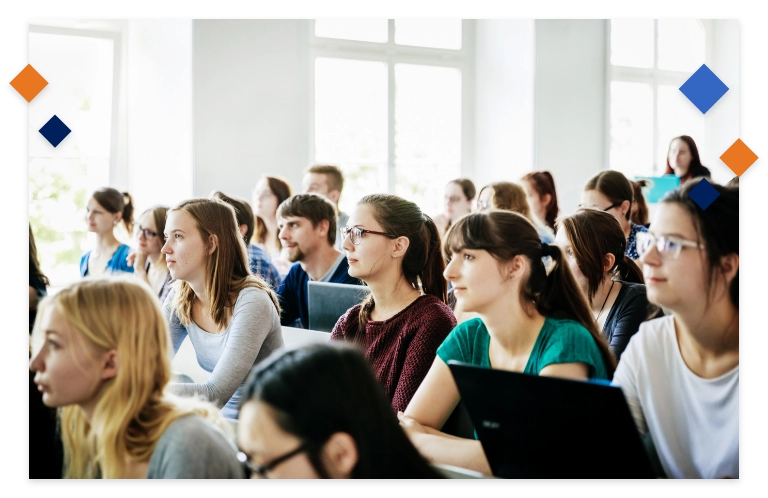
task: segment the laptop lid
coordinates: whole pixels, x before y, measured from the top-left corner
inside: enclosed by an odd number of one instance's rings
[[[449,365],[494,475],[507,478],[653,478],[654,474],[628,406],[620,388],[603,383],[585,382],[483,368],[451,361]]]
[[[656,177],[648,176],[635,176],[633,180],[647,180],[649,185],[642,188],[644,197],[647,203],[658,203],[663,196],[670,191],[674,190],[680,186],[680,179],[674,175],[670,174]]]
[[[309,329],[318,331],[331,332],[339,318],[351,308],[362,301],[371,290],[366,286],[324,282],[308,281],[308,297]]]

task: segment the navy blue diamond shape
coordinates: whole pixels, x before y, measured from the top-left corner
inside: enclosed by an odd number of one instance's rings
[[[55,148],[71,131],[55,114],[39,131],[47,141],[48,140]]]
[[[700,206],[702,210],[706,210],[720,194],[704,177],[689,193],[689,197]]]
[[[679,88],[681,92],[704,114],[730,89],[704,64]]]

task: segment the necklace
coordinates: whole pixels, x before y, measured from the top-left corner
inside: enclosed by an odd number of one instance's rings
[[[595,320],[597,321],[601,315],[604,309],[604,307],[611,293],[613,287],[615,283],[615,281],[612,281],[612,284],[607,295],[599,312]]]

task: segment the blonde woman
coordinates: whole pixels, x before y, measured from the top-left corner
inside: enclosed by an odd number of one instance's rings
[[[36,372],[34,380],[46,406],[60,407],[61,432],[64,449],[64,478],[241,478],[242,474],[233,445],[217,425],[223,423],[212,405],[196,400],[179,398],[164,392],[170,378],[168,330],[156,298],[145,284],[126,277],[81,280],[42,302],[38,319],[33,332],[35,346],[29,367]]]
[[[276,295],[261,277],[251,274],[245,244],[239,230],[234,209],[229,204],[217,199],[192,199],[169,210],[165,227],[166,242],[162,249],[171,275],[176,281],[163,305],[163,312],[169,324],[174,353],[178,351],[185,337],[189,336],[200,366],[212,374],[207,382],[170,384],[171,391],[182,396],[202,395],[222,409],[222,415],[229,418],[237,418],[240,394],[244,380],[253,365],[283,345],[280,321],[280,310]]]
[[[478,210],[483,211],[492,208],[520,213],[530,221],[536,229],[542,242],[548,244],[553,243],[555,238],[554,233],[549,227],[534,214],[529,204],[525,190],[521,186],[511,182],[496,182],[488,185],[482,188],[478,196]]]

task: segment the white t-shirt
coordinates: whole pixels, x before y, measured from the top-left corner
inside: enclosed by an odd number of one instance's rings
[[[642,323],[639,331],[630,341],[615,372],[613,384],[621,386],[633,415],[639,431],[643,435],[650,431],[662,465],[668,477],[679,478],[739,478],[739,366],[716,379],[704,379],[691,372],[683,360],[678,345],[673,315]]]

